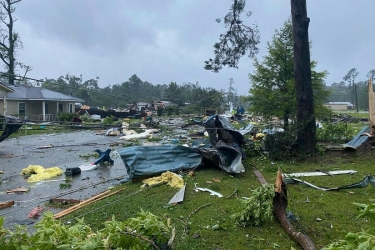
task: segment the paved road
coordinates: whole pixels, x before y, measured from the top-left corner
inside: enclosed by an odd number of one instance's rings
[[[65,175],[60,176],[46,182],[30,183],[20,174],[22,170],[30,165],[40,165],[46,168],[58,166],[65,172],[66,168],[73,167],[77,167],[94,161],[96,157],[92,157],[87,160],[79,155],[86,155],[93,154],[96,149],[105,150],[111,147],[113,154],[118,149],[123,147],[122,143],[116,144],[118,137],[112,136],[97,135],[95,131],[86,130],[68,133],[22,136],[15,139],[8,139],[0,143],[0,171],[4,172],[0,177],[2,180],[0,187],[0,202],[11,201],[15,202],[14,206],[0,210],[0,215],[5,218],[5,227],[10,228],[15,225],[20,224],[32,226],[38,219],[29,219],[28,214],[32,209],[38,206],[44,206],[47,201],[51,198],[75,199],[84,200],[89,198],[106,190],[110,187],[118,184],[120,179],[123,179],[126,175],[126,169],[121,159],[115,154],[110,155],[115,162],[110,166],[101,166],[95,170],[82,172],[81,174],[73,178],[72,187],[69,189],[60,189],[60,184],[64,182]],[[31,189],[27,193],[17,194],[7,194],[6,190],[10,190],[20,187],[26,187]],[[38,147],[51,145],[54,147],[38,149]],[[53,212],[57,212],[61,210],[46,208]],[[28,133],[24,130],[19,133]]]

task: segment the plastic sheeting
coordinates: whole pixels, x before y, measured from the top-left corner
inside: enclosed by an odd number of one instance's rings
[[[194,168],[200,165],[202,161],[202,157],[198,150],[178,145],[161,145],[159,146],[137,146],[129,147],[117,150],[120,155],[122,160],[124,163],[129,176],[128,179],[124,179],[123,182],[143,177],[149,177],[162,174],[167,171],[176,172],[187,170]]]
[[[220,168],[225,171],[232,174],[237,174],[245,171],[242,161],[245,157],[242,147],[245,143],[243,134],[249,132],[252,126],[248,126],[241,132],[235,130],[227,118],[216,115],[199,124],[205,127],[209,135],[211,145],[207,145],[204,147],[191,148],[178,145],[142,146],[137,146],[129,147],[118,150],[119,153],[128,173],[129,177],[121,182],[125,182],[133,179],[149,177],[162,174],[167,171],[174,172],[189,170],[198,167],[202,162],[203,158],[207,159]]]

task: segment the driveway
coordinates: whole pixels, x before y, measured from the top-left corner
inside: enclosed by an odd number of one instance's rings
[[[28,215],[31,210],[39,206],[44,206],[51,198],[55,198],[85,200],[97,194],[101,193],[118,184],[127,174],[125,167],[120,157],[116,155],[116,149],[122,148],[123,144],[116,143],[119,137],[115,136],[105,136],[94,131],[90,130],[86,130],[68,133],[33,135],[19,136],[18,138],[8,139],[0,143],[0,171],[4,172],[0,177],[2,180],[0,187],[0,204],[7,201],[14,201],[14,205],[8,208],[0,209],[0,216],[5,217],[5,222],[4,227],[9,228],[15,225],[27,225],[31,228],[34,223],[41,218],[33,219],[28,218]],[[112,149],[111,156],[115,164],[107,166],[103,165],[94,170],[86,171],[82,171],[80,175],[73,177],[70,188],[60,188],[60,184],[65,183],[66,174],[49,180],[35,183],[30,183],[20,174],[22,170],[30,165],[40,165],[46,168],[57,166],[61,168],[65,174],[66,168],[77,167],[84,164],[88,164],[95,161],[94,153],[96,149],[103,151],[107,149]],[[24,187],[30,189],[26,192],[8,194],[7,191],[20,187]],[[64,210],[55,208],[45,207],[54,213]],[[28,133],[24,129],[15,133]]]

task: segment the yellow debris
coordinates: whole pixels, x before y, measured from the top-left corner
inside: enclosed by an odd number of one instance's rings
[[[171,172],[167,171],[160,176],[147,179],[143,180],[143,183],[149,186],[153,186],[166,183],[166,184],[171,186],[172,187],[180,188],[184,186],[184,182],[182,178],[176,174]]]
[[[21,171],[21,175],[32,175],[28,178],[28,182],[36,182],[49,179],[54,177],[59,176],[63,174],[63,171],[58,167],[45,168],[39,165],[29,165],[29,166]]]
[[[260,139],[264,137],[266,135],[263,133],[257,133],[255,137],[256,139]]]

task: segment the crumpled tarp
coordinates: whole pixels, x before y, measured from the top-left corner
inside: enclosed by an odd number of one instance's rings
[[[17,131],[23,124],[22,125],[23,121],[20,118],[12,116],[9,115],[5,116],[0,115],[0,122],[4,121],[4,126],[3,130],[4,130],[0,137],[0,142],[4,141],[7,138],[13,133]]]
[[[126,167],[129,177],[121,182],[126,182],[133,179],[155,176],[167,171],[174,172],[189,170],[198,167],[202,162],[203,158],[210,160],[214,164],[225,171],[232,174],[240,173],[245,171],[242,161],[245,157],[242,147],[245,143],[244,134],[250,131],[251,127],[250,125],[240,132],[235,130],[227,118],[216,115],[210,117],[205,121],[199,124],[204,126],[209,135],[211,145],[203,147],[190,148],[178,145],[142,146],[138,146],[128,147],[118,150],[120,156]]]
[[[133,146],[117,150],[121,158],[124,163],[129,176],[128,179],[123,180],[123,182],[143,177],[149,177],[162,174],[167,171],[174,172],[188,170],[196,167],[200,165],[202,161],[202,157],[198,150],[178,145],[161,145],[159,146]]]
[[[63,174],[63,170],[58,167],[45,168],[39,165],[30,165],[26,168],[25,168],[21,171],[21,175],[32,175],[26,180],[29,182],[36,182],[53,178],[54,177],[59,176]]]

